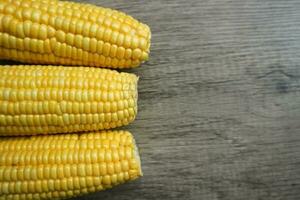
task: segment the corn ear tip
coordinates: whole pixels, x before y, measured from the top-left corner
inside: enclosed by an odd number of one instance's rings
[[[135,138],[134,138],[132,134],[134,148],[134,152],[135,158],[139,166],[139,174],[137,175],[142,176],[143,176],[141,161],[139,152]]]
[[[148,45],[146,51],[146,55],[143,57],[145,57],[143,63],[149,60],[150,55],[151,41],[152,35],[150,27],[148,25],[144,25],[148,27],[149,32],[148,41]]]
[[[139,92],[138,87],[139,76],[136,75],[136,83],[137,81],[136,86],[136,113],[135,118],[136,118],[138,111],[138,95],[139,97],[138,90]]]
[[[146,24],[142,24],[146,27],[147,27],[149,35],[148,36],[148,44],[146,49],[143,53],[142,55],[142,59],[141,64],[142,64],[148,61],[150,57],[150,55],[151,41],[152,35],[151,30],[149,26]],[[133,66],[133,68],[140,66],[138,64],[137,66]]]

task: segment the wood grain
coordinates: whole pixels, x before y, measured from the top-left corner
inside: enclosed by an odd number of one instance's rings
[[[86,2],[121,10],[150,25],[152,32],[151,59],[141,67],[130,71],[140,76],[139,89],[139,113],[136,121],[126,128],[134,133],[139,146],[143,165],[144,177],[136,181],[105,191],[77,198],[81,200],[93,199],[128,200],[176,199],[207,200],[296,200],[300,199],[300,38],[300,0],[250,0],[246,1],[234,0],[162,0],[158,1],[122,0],[117,1],[105,0],[91,0]]]

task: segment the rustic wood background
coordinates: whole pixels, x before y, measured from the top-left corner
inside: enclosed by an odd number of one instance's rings
[[[139,113],[136,121],[126,128],[134,133],[140,149],[144,175],[141,179],[109,190],[77,198],[79,200],[97,199],[124,200],[180,199],[205,200],[300,200],[300,30],[300,0],[294,0],[162,0],[158,1],[124,0],[115,1],[107,0],[91,0],[83,1],[121,10],[150,25],[152,32],[151,59],[141,67],[130,71],[140,76],[139,89]]]

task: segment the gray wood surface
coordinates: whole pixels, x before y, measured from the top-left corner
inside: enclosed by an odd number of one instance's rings
[[[121,10],[148,24],[152,30],[152,43],[150,60],[141,67],[130,71],[140,76],[139,89],[139,112],[136,121],[127,127],[135,136],[140,150],[144,175],[141,179],[117,187],[113,189],[77,198],[81,200],[95,199],[126,200],[178,199],[207,200],[300,200],[300,194],[300,31],[300,0],[294,0],[162,0],[158,1],[122,0],[117,1],[105,0],[91,0],[86,2]]]

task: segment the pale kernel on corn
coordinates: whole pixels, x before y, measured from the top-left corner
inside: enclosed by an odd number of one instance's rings
[[[85,4],[72,3],[61,1],[39,1],[29,0],[23,1],[18,0],[5,2],[5,6],[0,11],[0,41],[5,41],[0,44],[0,56],[5,59],[35,64],[85,65],[99,67],[122,68],[136,67],[145,61],[149,58],[151,34],[148,26],[141,23],[124,13],[113,10]],[[132,52],[136,49],[139,49],[140,53],[124,53],[125,50]],[[25,44],[25,48],[21,45],[20,41]],[[37,41],[40,44],[36,45]]]
[[[89,51],[90,47],[90,39],[88,37],[84,37],[82,41],[82,47],[84,51]]]
[[[60,30],[58,31],[56,31],[56,36],[55,34],[56,39],[60,42],[65,42],[66,38],[66,36],[64,32]]]
[[[71,33],[67,33],[65,37],[66,43],[69,45],[73,45],[74,43],[74,35]]]

